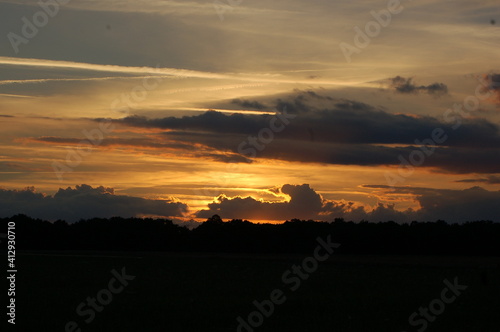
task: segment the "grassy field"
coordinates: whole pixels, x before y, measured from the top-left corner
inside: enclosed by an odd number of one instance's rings
[[[300,264],[305,256],[252,256],[220,254],[110,253],[23,252],[17,254],[17,331],[65,331],[66,322],[73,321],[84,331],[237,331],[237,316],[246,320],[249,314],[256,309],[253,302],[267,300],[274,289],[280,289],[286,298],[283,304],[275,305],[274,312],[254,331],[364,331],[375,332],[418,331],[409,322],[409,316],[423,306],[427,307],[431,301],[441,297],[445,278],[452,282],[456,276],[459,284],[468,286],[452,303],[446,304],[444,311],[428,324],[426,331],[475,331],[500,332],[500,258],[363,256],[332,256],[329,260],[319,263],[318,268],[294,291],[290,290],[291,285],[283,283],[282,274],[296,264]],[[77,314],[76,308],[89,297],[95,297],[100,290],[106,289],[113,276],[110,270],[122,271],[123,267],[128,275],[136,276],[121,292],[114,294],[111,302],[87,324],[84,320],[90,317]]]

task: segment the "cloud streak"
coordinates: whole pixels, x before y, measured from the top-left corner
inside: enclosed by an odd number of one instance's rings
[[[391,87],[397,92],[404,94],[414,94],[422,92],[438,96],[443,95],[448,93],[448,88],[445,84],[436,82],[426,86],[424,85],[417,85],[413,82],[413,78],[406,78],[399,76],[390,79],[391,83]]]
[[[484,178],[468,179],[457,180],[456,182],[465,183],[477,183],[496,184],[500,184],[500,176],[494,175],[490,175]]]
[[[45,68],[71,69],[100,72],[144,75],[149,74],[166,75],[182,77],[205,78],[228,78],[228,75],[206,72],[183,69],[154,67],[138,67],[128,66],[106,65],[69,61],[47,60],[41,59],[19,58],[0,56],[0,65],[6,65]]]

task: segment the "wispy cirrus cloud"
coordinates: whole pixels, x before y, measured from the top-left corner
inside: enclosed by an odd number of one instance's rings
[[[111,73],[123,73],[145,75],[145,74],[168,75],[183,77],[212,78],[228,78],[228,75],[206,72],[183,69],[155,67],[137,67],[129,66],[107,65],[67,61],[23,58],[5,57],[0,56],[0,65],[7,65],[33,67],[43,68],[45,67],[57,69],[71,69],[87,71],[93,71]]]

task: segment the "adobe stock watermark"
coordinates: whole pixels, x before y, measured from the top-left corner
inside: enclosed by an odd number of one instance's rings
[[[420,307],[418,312],[413,312],[409,317],[408,321],[411,326],[416,327],[418,332],[422,332],[426,330],[429,324],[435,321],[437,317],[444,312],[447,304],[451,304],[461,295],[461,291],[467,290],[468,286],[458,284],[458,277],[455,277],[453,283],[452,283],[446,279],[442,282],[447,286],[440,292],[440,297],[431,301],[427,307]]]
[[[290,120],[295,119],[298,115],[286,113],[288,112],[285,106],[281,112],[277,111],[270,119],[267,127],[261,128],[256,136],[249,136],[238,145],[237,150],[239,154],[248,158],[254,158],[268,146],[275,138],[275,134],[279,133],[285,130],[286,128],[291,122]],[[213,196],[217,195],[217,188],[226,187],[229,183],[230,179],[224,176],[217,177],[212,177],[212,181],[216,183],[216,187],[206,187],[202,189],[194,189],[194,191],[197,195],[206,196]],[[237,171],[241,166],[237,163],[228,163],[226,166],[226,173]]]
[[[76,309],[76,313],[83,318],[86,324],[90,324],[95,318],[97,313],[103,312],[104,308],[111,303],[113,299],[113,295],[116,295],[122,292],[129,283],[129,281],[134,280],[136,276],[126,274],[125,268],[124,266],[119,274],[115,269],[111,270],[111,273],[114,277],[110,279],[106,288],[100,290],[95,297],[87,297],[86,302],[81,302]],[[76,321],[68,321],[65,326],[65,332],[81,332],[82,330]]]
[[[226,2],[226,3],[223,2],[219,0],[215,0],[213,3],[213,6],[215,10],[221,21],[224,21],[224,14],[228,11],[232,11],[244,1],[242,0],[222,0]]]
[[[290,122],[289,120],[297,117],[297,114],[288,114],[285,107],[282,112],[276,112],[273,117],[269,121],[269,126],[260,130],[256,136],[248,136],[248,138],[239,144],[237,151],[242,155],[252,158],[256,157],[259,151],[263,151],[266,147],[269,144],[273,141],[275,137],[275,133],[282,132]]]
[[[52,169],[61,183],[65,173],[71,172],[83,162],[83,158],[91,154],[95,148],[99,146],[103,141],[105,136],[110,134],[115,128],[110,119],[100,120],[97,128],[89,130],[83,130],[82,133],[86,139],[81,140],[75,148],[67,148],[67,153],[64,161],[52,161]],[[147,98],[149,92],[157,88],[164,78],[160,76],[148,76],[143,78],[142,83],[131,89],[129,93],[123,93],[111,102],[110,107],[111,111],[119,112],[125,116],[130,115],[131,111]],[[159,71],[159,65],[154,69]]]
[[[327,260],[333,253],[335,248],[339,248],[340,244],[331,242],[331,236],[328,234],[326,241],[319,237],[317,239],[318,244],[313,253],[313,255],[305,258],[300,265],[294,265],[283,273],[281,279],[288,290],[293,292],[299,289],[302,282],[308,279],[318,268],[319,263]],[[277,288],[270,292],[269,298],[261,301],[254,300],[253,303],[256,309],[249,314],[246,319],[239,316],[236,319],[239,324],[236,330],[238,332],[252,332],[264,323],[265,318],[269,318],[275,311],[275,307],[286,302],[287,298],[284,290]]]
[[[28,44],[30,40],[36,37],[41,29],[49,23],[50,19],[55,17],[59,13],[60,5],[68,4],[71,0],[46,0],[48,1],[39,0],[37,4],[41,9],[32,16],[31,20],[24,16],[21,18],[22,24],[21,31],[21,35],[12,32],[8,32],[7,36],[13,49],[16,54],[19,53],[19,46],[22,44]]]
[[[393,171],[386,171],[384,175],[388,185],[393,189],[398,184],[405,182],[407,178],[414,174],[415,167],[422,166],[427,159],[432,156],[439,145],[444,143],[448,140],[449,136],[443,128],[438,127],[433,129],[429,137],[422,140],[415,139],[414,143],[419,147],[412,150],[406,157],[400,154],[397,159],[400,161],[397,172]],[[451,125],[452,130],[456,130],[462,126],[464,118],[469,118],[471,113],[477,111],[481,102],[490,98],[494,95],[491,84],[479,75],[478,79],[479,83],[475,89],[475,94],[465,97],[462,103],[455,103],[452,108],[449,108],[442,114],[444,122]],[[493,88],[497,85],[495,83]]]
[[[368,21],[365,25],[363,30],[358,26],[353,27],[355,34],[353,38],[353,45],[342,41],[339,46],[347,62],[349,63],[353,60],[351,58],[354,53],[358,54],[370,44],[372,39],[377,37],[381,33],[382,29],[387,27],[391,23],[393,14],[394,16],[402,12],[404,8],[401,4],[401,0],[389,0],[387,3],[386,9],[382,9],[378,11],[370,11],[371,16],[376,20]]]

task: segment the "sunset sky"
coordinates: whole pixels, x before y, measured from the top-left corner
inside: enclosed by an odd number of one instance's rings
[[[23,212],[33,217],[73,221],[87,217],[136,216],[169,217],[178,221],[203,220],[217,213],[224,219],[239,218],[255,221],[282,221],[293,218],[329,220],[339,217],[355,221],[459,221],[488,219],[500,222],[500,7],[497,0],[431,0],[383,1],[319,0],[215,1],[97,0],[46,1],[45,13],[37,1],[0,0],[0,201],[0,218]]]

